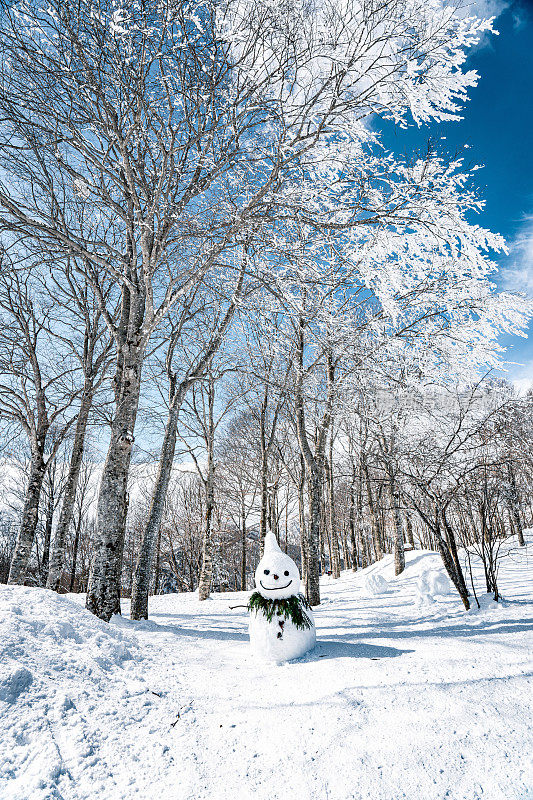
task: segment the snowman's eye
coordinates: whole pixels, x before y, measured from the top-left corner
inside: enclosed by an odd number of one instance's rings
[[[271,572],[270,571],[269,569],[265,569],[264,572],[265,575],[267,575]]]
[[[285,570],[284,573],[285,576],[289,576],[289,571],[287,570]]]

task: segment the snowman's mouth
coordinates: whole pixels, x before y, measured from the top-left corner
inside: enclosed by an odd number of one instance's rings
[[[292,584],[292,580],[287,584],[285,586],[265,587],[260,579],[260,584],[263,589],[267,591],[272,591],[281,590],[287,588]]]

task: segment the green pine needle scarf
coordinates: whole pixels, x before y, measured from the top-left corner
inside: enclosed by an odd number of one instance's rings
[[[263,597],[259,592],[255,591],[251,596],[247,608],[257,614],[260,610],[270,623],[274,616],[282,616],[286,619],[290,619],[293,624],[299,629],[309,629],[313,626],[311,620],[304,609],[310,609],[310,606],[305,597],[301,594],[284,599],[268,599]]]

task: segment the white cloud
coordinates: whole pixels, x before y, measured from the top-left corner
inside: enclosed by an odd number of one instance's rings
[[[527,18],[524,12],[520,8],[519,10],[513,11],[513,17],[512,15],[513,23],[513,30],[517,31],[521,30],[527,23]]]
[[[517,291],[533,297],[533,215],[527,215],[523,223],[513,241],[510,242],[509,265],[502,270],[502,274],[505,288],[511,291]]]
[[[530,350],[523,350],[521,354],[522,358],[518,355],[518,360],[514,362],[509,362],[507,370],[505,370],[503,377],[512,384],[517,393],[522,397],[531,389],[533,389],[533,359],[531,361]]]
[[[485,18],[496,17],[496,18],[502,14],[504,10],[510,6],[510,0],[474,0],[471,2],[465,4],[465,9],[470,16],[470,14]]]

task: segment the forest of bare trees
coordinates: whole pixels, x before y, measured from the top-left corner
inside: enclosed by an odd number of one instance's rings
[[[472,385],[433,387],[390,384],[348,380],[332,404],[329,423],[323,423],[328,391],[328,355],[315,350],[309,360],[304,401],[307,434],[314,457],[317,451],[320,500],[316,570],[338,577],[341,569],[358,570],[393,552],[397,573],[403,569],[405,549],[429,548],[440,552],[450,577],[467,609],[473,601],[466,556],[458,559],[458,549],[482,557],[487,585],[476,589],[498,594],[498,557],[501,546],[513,535],[520,544],[523,529],[533,524],[533,508],[530,501],[533,476],[533,395],[519,397],[508,383],[488,377]],[[261,352],[261,375],[251,361],[248,345],[233,350],[223,349],[184,399],[176,426],[175,453],[148,564],[143,547],[163,464],[151,442],[165,436],[172,404],[165,391],[166,359],[151,359],[140,409],[139,444],[129,478],[129,507],[124,540],[120,584],[121,596],[134,597],[143,581],[147,594],[174,591],[217,591],[250,589],[260,550],[262,529],[274,531],[281,545],[303,568],[304,581],[308,584],[310,530],[313,498],[299,440],[297,416],[298,389],[292,348],[270,359],[270,370],[264,370],[265,352]],[[102,473],[101,444],[106,435],[106,423],[95,408],[89,418],[70,523],[60,542],[61,522],[70,489],[72,462],[77,446],[77,429],[72,426],[60,441],[52,439],[39,501],[34,541],[24,580],[28,585],[50,585],[54,564],[49,553],[60,553],[58,591],[87,591],[96,533],[95,504]],[[0,579],[6,581],[27,502],[31,450],[12,424],[5,427]],[[148,614],[147,599],[137,616]]]
[[[0,581],[85,593],[87,608],[106,622],[120,610],[120,597],[132,597],[132,618],[147,618],[149,594],[198,590],[202,600],[213,591],[248,589],[268,529],[299,563],[310,604],[320,604],[319,574],[359,569],[393,552],[396,574],[404,570],[406,549],[437,549],[466,610],[476,601],[467,560],[475,552],[483,561],[487,590],[499,599],[498,569],[501,544],[533,523],[533,394],[518,396],[504,377],[500,335],[522,333],[533,311],[530,300],[493,288],[493,257],[504,241],[472,220],[481,209],[473,172],[429,141],[426,148],[400,157],[386,150],[368,120],[435,122],[453,119],[475,78],[463,68],[465,52],[491,24],[446,10],[430,24],[424,2],[414,2],[407,17],[402,0],[324,5],[323,15],[309,20],[305,2],[275,16],[263,2],[140,3],[121,11],[109,2],[3,4],[0,27],[0,464]]]

